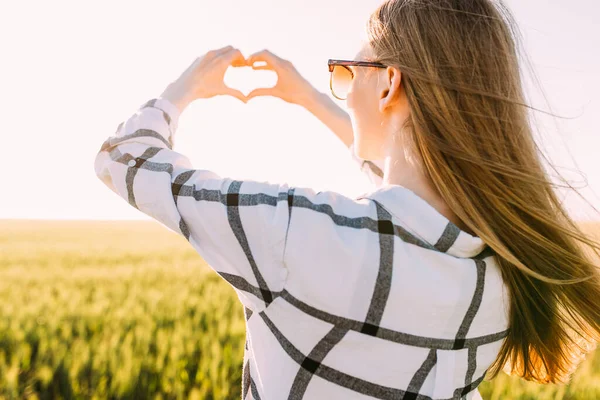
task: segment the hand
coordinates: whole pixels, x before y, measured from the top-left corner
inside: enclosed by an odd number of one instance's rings
[[[303,78],[290,61],[281,58],[266,49],[248,56],[246,63],[255,70],[270,70],[275,72],[278,77],[277,83],[273,87],[267,88],[258,88],[253,90],[246,96],[247,100],[260,96],[273,96],[293,104],[301,104],[310,94],[313,87],[307,80]],[[266,65],[260,66],[254,66],[253,63],[261,61],[266,62]]]
[[[227,46],[223,48],[209,51],[204,55],[199,57],[184,71],[178,79],[170,84],[160,96],[170,101],[182,110],[194,100],[202,98],[210,98],[219,95],[230,95],[246,103],[246,96],[241,92],[235,89],[226,86],[223,80],[225,73],[230,66],[237,67],[246,66],[246,60],[239,50],[231,46]]]

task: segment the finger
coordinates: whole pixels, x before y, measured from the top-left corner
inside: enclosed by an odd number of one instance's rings
[[[241,52],[241,51],[231,46],[230,46],[216,55],[215,60],[219,63],[226,63],[232,66],[245,66],[246,64],[245,58]]]
[[[246,64],[246,60],[244,56],[241,52],[240,50],[232,48],[228,51],[224,53],[221,57],[225,58],[224,59],[229,65],[238,67],[245,66]]]
[[[250,100],[251,98],[263,96],[272,96],[273,94],[272,88],[258,88],[253,90],[246,96],[247,100]]]
[[[219,55],[228,50],[233,46],[226,46],[218,49],[213,49],[207,52],[204,56],[205,57],[198,57],[210,60],[219,57]]]
[[[268,64],[264,65],[260,65],[254,66],[256,65],[251,64],[251,68],[254,70],[274,70],[273,66],[272,66]]]
[[[227,87],[226,86],[223,92],[224,95],[229,95],[234,97],[245,103],[247,102],[247,97],[241,92],[235,89]]]
[[[276,65],[280,61],[279,57],[275,56],[273,53],[266,49],[264,49],[249,56],[247,60],[249,65],[251,65],[255,62],[259,61],[263,61],[267,63],[268,64],[272,64]]]
[[[232,60],[231,62],[231,66],[236,67],[243,67],[247,66],[246,61],[243,55],[239,58],[237,57]]]
[[[233,49],[233,46],[229,45],[224,47],[223,47],[219,49],[214,50],[216,55],[218,56],[223,54],[223,53],[227,52],[232,49]]]

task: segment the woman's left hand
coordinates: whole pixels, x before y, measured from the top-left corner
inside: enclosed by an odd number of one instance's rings
[[[239,50],[231,46],[227,46],[223,48],[209,51],[204,55],[199,57],[186,69],[178,79],[170,84],[160,96],[170,101],[182,111],[188,105],[196,99],[205,98],[210,98],[219,95],[230,95],[245,103],[247,100],[245,95],[241,92],[235,89],[226,86],[223,80],[226,70],[231,66],[246,66],[246,60]]]

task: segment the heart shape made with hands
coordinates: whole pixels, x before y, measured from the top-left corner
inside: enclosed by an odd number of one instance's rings
[[[232,65],[227,69],[223,78],[224,84],[229,87],[240,91],[246,96],[253,90],[259,88],[268,88],[273,87],[276,83],[278,78],[276,73],[274,71],[264,70],[255,70],[249,65]],[[262,66],[265,63],[255,62],[254,67]]]

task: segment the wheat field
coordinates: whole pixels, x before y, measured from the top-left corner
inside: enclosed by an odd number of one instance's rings
[[[185,240],[154,221],[64,221],[0,220],[0,399],[240,399],[245,329],[242,307],[234,291],[211,270]],[[538,385],[501,374],[497,379],[480,384],[483,399],[600,399],[600,351],[587,357],[568,386]],[[600,225],[589,224],[585,229],[600,240]]]

